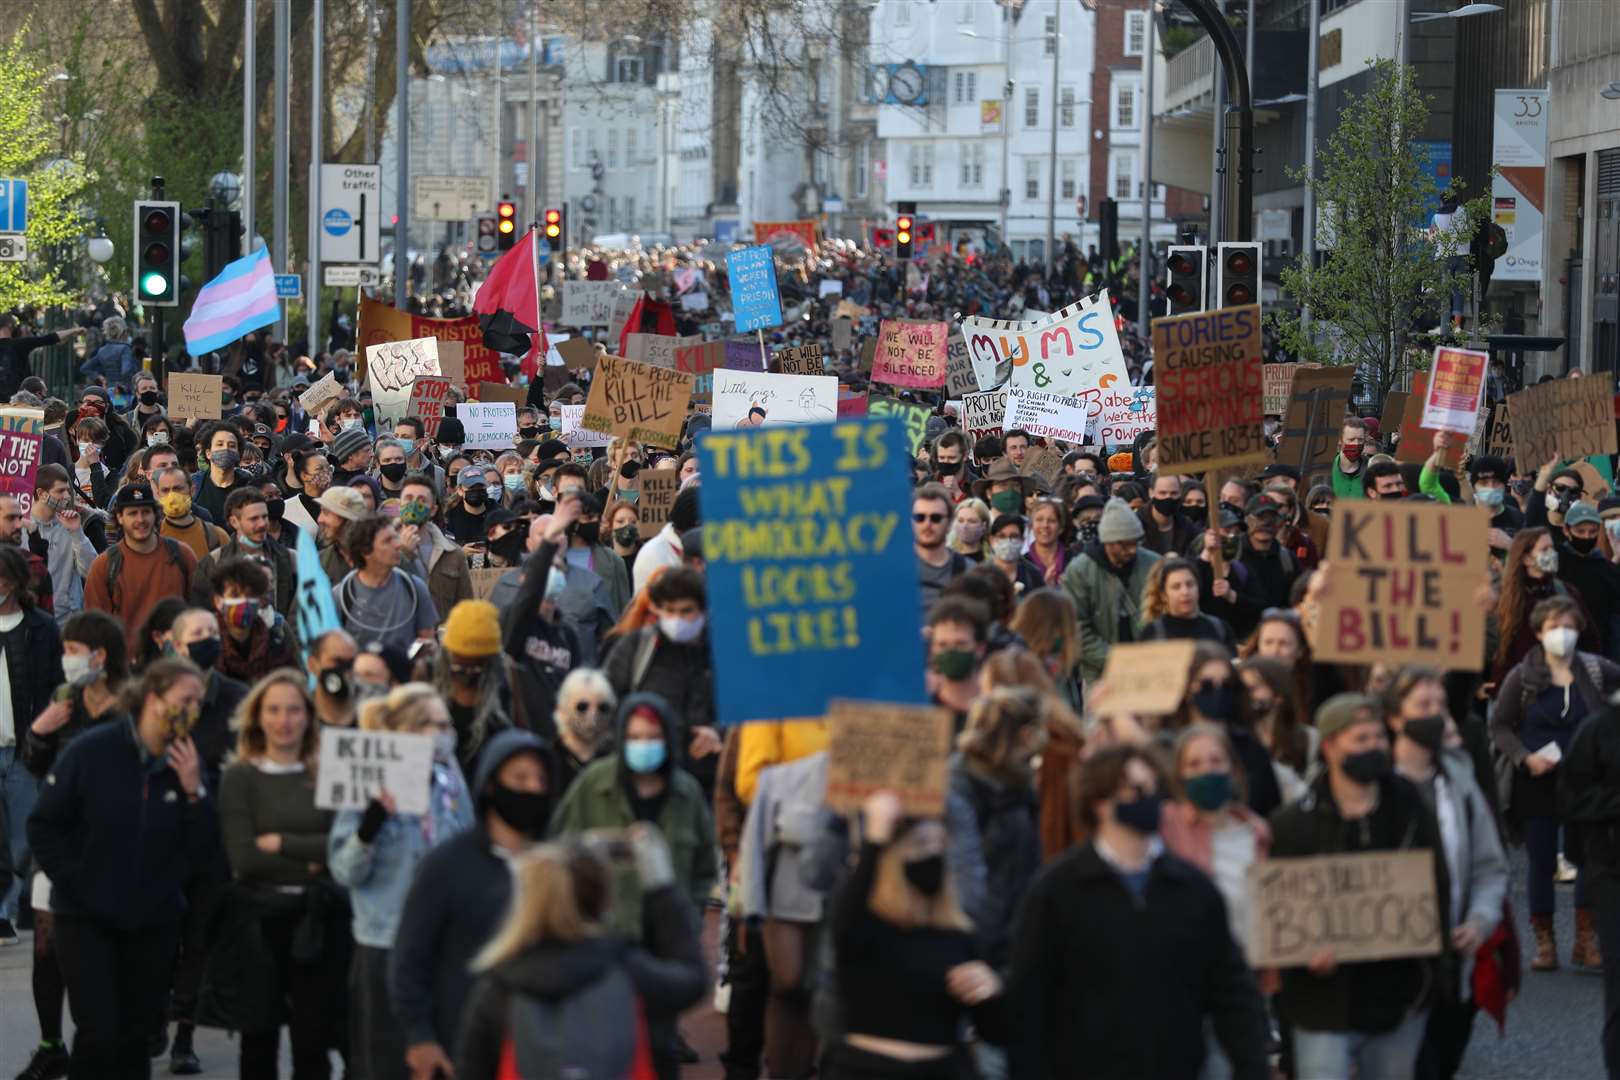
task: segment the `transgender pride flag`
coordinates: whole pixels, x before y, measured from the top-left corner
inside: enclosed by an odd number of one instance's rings
[[[275,322],[280,314],[268,249],[261,247],[251,254],[229,263],[220,274],[199,291],[191,313],[183,326],[188,352],[194,356],[201,356],[230,344],[249,332]]]

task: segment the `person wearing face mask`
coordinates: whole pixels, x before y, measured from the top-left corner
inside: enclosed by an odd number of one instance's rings
[[[358,652],[358,644],[345,630],[332,630],[318,636],[309,648],[308,667],[310,671],[316,720],[323,726],[347,727],[356,724],[358,703],[354,690],[353,668]]]
[[[338,485],[347,485],[351,479],[368,471],[374,461],[374,453],[370,438],[364,427],[359,425],[341,429],[331,442],[330,457],[335,464],[332,483]]]
[[[1082,648],[1081,677],[1088,684],[1100,679],[1110,645],[1136,640],[1139,611],[1150,571],[1160,557],[1155,552],[1138,549],[1145,532],[1140,520],[1123,499],[1109,499],[1099,522],[1097,540],[1086,545],[1065,571],[1062,582],[1078,612]]]
[[[176,466],[156,470],[151,477],[151,483],[163,516],[159,533],[186,546],[199,561],[225,544],[230,538],[225,530],[193,513],[192,481],[185,470]]]
[[[1163,815],[1164,783],[1157,761],[1141,748],[1120,745],[1095,752],[1080,768],[1077,812],[1091,839],[1048,865],[1031,887],[1016,931],[1008,993],[1010,1075],[1031,1080],[1057,1080],[1078,1075],[1165,1080],[1199,1076],[1206,1057],[1206,1033],[1212,1029],[1235,1077],[1248,1080],[1267,1078],[1265,1009],[1253,976],[1230,932],[1228,916],[1216,885],[1196,867],[1167,852],[1157,833]]]
[[[231,539],[201,559],[192,578],[189,595],[191,602],[199,606],[211,606],[213,601],[212,574],[216,567],[229,560],[247,559],[260,565],[270,577],[269,596],[275,610],[284,618],[292,616],[297,575],[291,552],[271,536],[269,501],[256,486],[234,490],[226,501],[226,518],[231,528]]]
[[[1509,494],[1507,486],[1513,471],[1506,461],[1496,456],[1482,455],[1473,458],[1469,464],[1468,475],[1474,494],[1475,505],[1486,507],[1491,515],[1489,540],[1492,551],[1505,553],[1517,531],[1525,525],[1524,516]]]
[[[1074,501],[1071,511],[1071,520],[1074,527],[1075,540],[1070,546],[1066,558],[1071,562],[1081,554],[1087,545],[1096,541],[1102,513],[1106,505],[1106,500],[1100,494],[1091,493],[1082,495]]]
[[[141,371],[134,374],[133,393],[134,406],[125,416],[126,421],[134,430],[146,433],[146,425],[154,418],[164,417],[165,413],[162,405],[158,380],[151,372]]]
[[[223,629],[222,651],[217,660],[220,671],[250,685],[278,668],[298,665],[298,649],[290,624],[274,609],[269,600],[269,575],[259,562],[245,558],[234,558],[217,563],[210,571],[211,604]]]
[[[435,748],[430,770],[427,814],[400,814],[393,795],[383,790],[362,810],[339,811],[327,840],[327,858],[334,880],[349,891],[355,948],[349,975],[349,1063],[361,1076],[378,1077],[399,1076],[405,1056],[405,1038],[389,1002],[387,976],[391,951],[414,871],[432,848],[474,827],[473,802],[455,753],[455,732],[445,706],[432,685],[409,682],[361,705],[359,729],[432,736]]]
[[[560,794],[553,751],[540,737],[526,730],[512,729],[493,734],[479,756],[470,789],[474,801],[475,827],[440,841],[423,855],[407,892],[394,935],[388,974],[388,999],[406,1042],[406,1062],[412,1077],[454,1076],[450,1055],[454,1052],[467,999],[475,979],[471,961],[497,932],[510,905],[513,883],[511,860],[546,836],[553,803]]]
[[[610,623],[621,614],[632,598],[629,569],[626,561],[603,545],[603,508],[600,496],[580,490],[575,490],[581,498],[581,515],[569,535],[565,556],[570,570],[582,572],[589,584],[592,592],[600,593],[611,616]],[[568,482],[570,476],[559,471],[558,487],[559,495],[575,486]]]
[[[564,790],[590,764],[612,748],[616,731],[615,719],[617,702],[611,686],[599,670],[592,668],[575,668],[564,680],[559,690],[553,720],[557,733],[558,762]]]
[[[1555,458],[1541,465],[1536,474],[1532,490],[1525,504],[1524,517],[1526,526],[1561,526],[1569,509],[1580,501],[1584,493],[1585,481],[1580,472],[1572,468],[1560,467],[1561,458]]]
[[[457,740],[457,755],[464,773],[472,771],[482,748],[493,734],[514,725],[513,709],[529,709],[529,702],[520,688],[513,686],[515,664],[509,664],[502,652],[500,617],[496,608],[487,601],[469,600],[456,604],[445,621],[440,649],[434,659],[433,683],[447,703]],[[550,716],[550,700],[545,715]]]
[[[375,452],[378,477],[385,499],[399,498],[404,479],[410,470],[407,461],[407,446],[395,438],[378,439]]]
[[[1041,570],[1024,555],[1025,519],[1020,513],[1000,513],[991,525],[990,536],[991,563],[1011,581],[1016,595],[1021,596],[1042,587],[1044,582]]]
[[[1136,513],[1145,530],[1140,546],[1161,555],[1170,555],[1188,550],[1204,523],[1180,512],[1183,484],[1181,475],[1155,474],[1149,486],[1149,501]]]
[[[469,465],[459,470],[456,491],[451,495],[445,514],[445,531],[465,549],[470,545],[478,545],[486,540],[487,516],[492,508],[482,466]]]
[[[1293,1025],[1294,1065],[1300,1077],[1399,1077],[1412,1076],[1440,975],[1455,961],[1451,904],[1440,904],[1441,956],[1339,963],[1331,946],[1321,949],[1306,966],[1283,969],[1279,1013]],[[1416,786],[1392,772],[1389,738],[1379,700],[1362,694],[1344,693],[1330,698],[1315,713],[1325,768],[1302,799],[1283,807],[1272,817],[1272,858],[1346,854],[1371,851],[1426,850],[1433,855],[1434,896],[1453,896],[1441,829]]]
[[[972,487],[973,496],[987,503],[995,514],[1023,514],[1026,500],[1035,493],[1035,482],[1033,478],[1020,475],[1009,458],[1003,458],[988,469],[983,477],[973,482]]]
[[[979,693],[977,672],[985,657],[990,615],[984,604],[967,598],[951,596],[943,598],[932,606],[926,619],[927,659],[925,686],[933,702],[953,712],[957,732],[966,724],[969,710]]]
[[[212,606],[189,608],[177,615],[165,640],[165,654],[182,656],[192,661],[205,675],[205,693],[197,723],[192,736],[202,760],[205,779],[212,781],[217,791],[225,758],[234,747],[235,734],[232,728],[237,708],[249,692],[249,684],[225,674],[217,668],[224,649],[219,620]]]
[[[1540,602],[1557,596],[1573,600],[1582,614],[1582,627],[1590,627],[1589,609],[1579,592],[1558,577],[1561,561],[1553,535],[1546,527],[1528,526],[1516,535],[1503,566],[1500,594],[1495,611],[1498,639],[1487,689],[1496,692],[1512,669],[1537,645],[1537,632],[1531,621],[1531,613]],[[1580,643],[1584,651],[1599,652],[1598,639],[1590,630],[1583,630]]]
[[[1607,656],[1620,655],[1620,567],[1605,557],[1599,545],[1603,526],[1598,510],[1592,505],[1583,501],[1574,503],[1564,515],[1562,534],[1557,545],[1559,558],[1558,577],[1580,595],[1589,612],[1593,614],[1600,651]]]
[[[210,522],[226,521],[224,502],[232,490],[254,483],[252,477],[238,467],[241,461],[241,436],[237,428],[229,422],[216,422],[208,425],[197,435],[197,445],[206,457],[206,466],[192,479],[194,502],[208,513]]]
[[[1557,799],[1558,776],[1563,758],[1581,721],[1606,713],[1608,699],[1620,686],[1620,665],[1577,647],[1586,618],[1582,610],[1569,599],[1555,596],[1537,603],[1527,619],[1538,641],[1502,681],[1489,729],[1497,752],[1514,768],[1505,816],[1522,830],[1529,859],[1527,878],[1531,923],[1537,945],[1532,970],[1552,970],[1559,965],[1553,927],[1554,901],[1553,880],[1557,870],[1561,819]],[[1601,965],[1584,872],[1575,881],[1576,937],[1570,962],[1577,967]]]
[[[1460,1065],[1471,1033],[1477,1008],[1472,999],[1474,954],[1489,941],[1502,916],[1508,883],[1508,869],[1492,807],[1476,780],[1474,766],[1450,717],[1442,673],[1436,669],[1409,666],[1401,671],[1385,696],[1387,718],[1394,737],[1394,767],[1397,774],[1415,784],[1436,816],[1450,878],[1455,886],[1449,899],[1453,943],[1461,960],[1451,985],[1446,986],[1432,1008],[1416,1075],[1451,1080]]]
[[[989,525],[995,516],[986,503],[979,499],[969,496],[956,504],[953,513],[951,526],[946,537],[945,546],[974,565],[984,562],[989,556]]]
[[[1282,802],[1279,784],[1271,764],[1271,753],[1256,731],[1253,715],[1249,712],[1246,685],[1237,675],[1226,646],[1201,640],[1195,644],[1185,696],[1167,726],[1173,732],[1203,722],[1221,727],[1233,745],[1237,761],[1247,777],[1246,791],[1249,808],[1260,815],[1267,815]]]
[[[1366,424],[1358,417],[1347,417],[1341,428],[1339,450],[1334,459],[1331,475],[1335,497],[1341,499],[1355,499],[1364,497],[1361,473],[1364,469],[1368,438]]]
[[[187,734],[204,690],[200,673],[185,659],[155,661],[126,695],[127,709],[77,738],[54,760],[27,828],[36,865],[48,878],[56,952],[76,1026],[70,1076],[79,1077],[148,1076],[148,1039],[159,1026],[184,903],[183,890],[188,869],[211,858],[219,841],[217,818],[205,787],[196,751]]]

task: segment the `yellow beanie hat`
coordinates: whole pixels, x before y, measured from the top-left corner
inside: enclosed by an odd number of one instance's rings
[[[445,624],[444,645],[447,650],[460,656],[484,657],[500,652],[501,640],[498,609],[492,603],[482,600],[463,600],[453,607]]]

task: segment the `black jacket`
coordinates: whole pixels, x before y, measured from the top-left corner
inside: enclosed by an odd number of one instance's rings
[[[692,644],[679,644],[664,638],[657,626],[648,626],[616,640],[603,663],[603,670],[619,701],[634,692],[657,694],[667,702],[682,730],[671,746],[680,750],[680,763],[708,789],[713,787],[717,755],[693,762],[685,754],[693,727],[714,725],[714,697],[713,674],[707,632]]]
[[[1567,824],[1566,848],[1572,860],[1577,861],[1588,878],[1620,879],[1620,714],[1608,706],[1584,719],[1571,740],[1557,773],[1560,814]]]
[[[174,771],[162,762],[143,763],[133,720],[126,716],[100,724],[80,737],[63,752],[40,787],[39,799],[28,822],[29,845],[39,866],[53,882],[52,905],[56,912],[92,918],[127,931],[179,921],[184,906],[183,889],[191,866],[207,863],[219,844],[218,813],[209,799],[188,800]]]
[[[1037,807],[1032,783],[998,775],[960,754],[952,757],[949,789],[972,807],[976,819],[987,872],[987,895],[985,909],[976,922],[984,960],[999,971],[1005,970],[1010,957],[1014,920],[1042,861],[1037,819]]]
[[[21,647],[20,655],[7,655],[7,666],[18,744],[26,744],[27,738],[24,731],[37,715],[50,705],[54,692],[64,681],[62,666],[63,647],[58,626],[53,616],[36,607],[23,609],[24,618],[18,629]]]
[[[1440,985],[1455,985],[1440,969],[1456,962],[1450,946],[1450,887],[1441,838],[1435,818],[1416,786],[1392,774],[1381,780],[1377,807],[1365,819],[1343,820],[1332,797],[1329,777],[1324,773],[1297,802],[1282,807],[1271,818],[1273,837],[1270,858],[1325,855],[1357,852],[1429,849],[1433,856],[1443,952],[1439,958],[1409,958],[1340,964],[1330,975],[1318,976],[1303,967],[1283,969],[1280,1012],[1298,1027],[1316,1031],[1383,1033],[1395,1028],[1428,994],[1440,976]]]
[[[1230,933],[1225,906],[1213,883],[1197,868],[1166,852],[1153,862],[1142,900],[1137,900],[1090,843],[1048,864],[1035,880],[1021,914],[1014,941],[1007,1010],[1014,1034],[1009,1047],[1009,1075],[1026,1080],[1184,1080],[1198,1075],[1205,1056],[1205,1022],[1211,1020],[1237,1080],[1265,1080],[1269,1075],[1266,1057],[1267,1019],[1256,981]]]
[[[482,976],[473,991],[462,1020],[455,1075],[462,1080],[496,1080],[505,1043],[513,1039],[517,1061],[527,1061],[525,1041],[538,1033],[513,1027],[509,1017],[513,996],[557,1003],[591,987],[617,968],[628,976],[645,1017],[673,1017],[699,1000],[706,988],[706,969],[695,928],[698,920],[676,888],[666,887],[642,895],[646,941],[644,950],[612,936],[589,937],[576,942],[545,942],[531,948]],[[631,1017],[604,1018],[617,1030],[634,1025]],[[673,1050],[673,1025],[664,1024],[665,1050]]]

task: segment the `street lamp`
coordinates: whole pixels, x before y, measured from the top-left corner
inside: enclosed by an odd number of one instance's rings
[[[1414,24],[1430,22],[1445,19],[1457,19],[1502,11],[1499,4],[1479,2],[1471,3],[1449,11],[1428,12],[1419,12],[1411,14],[1409,21]]]
[[[225,209],[238,208],[242,189],[241,177],[228,171],[221,171],[213,176],[210,181],[210,193],[212,197],[221,202]]]
[[[93,262],[100,264],[104,264],[112,258],[115,252],[113,241],[105,237],[96,237],[88,240],[87,245],[87,253]]]
[[[1011,187],[1009,174],[1010,116],[1014,85],[1010,65],[1012,20],[1004,19],[1005,32],[1002,39],[1004,76],[1000,121],[1001,133],[1001,165],[1000,174],[1001,184],[998,201],[1000,208],[1000,244],[1008,245],[1008,221]],[[982,40],[986,38],[971,29],[959,28],[957,32],[962,36]]]

